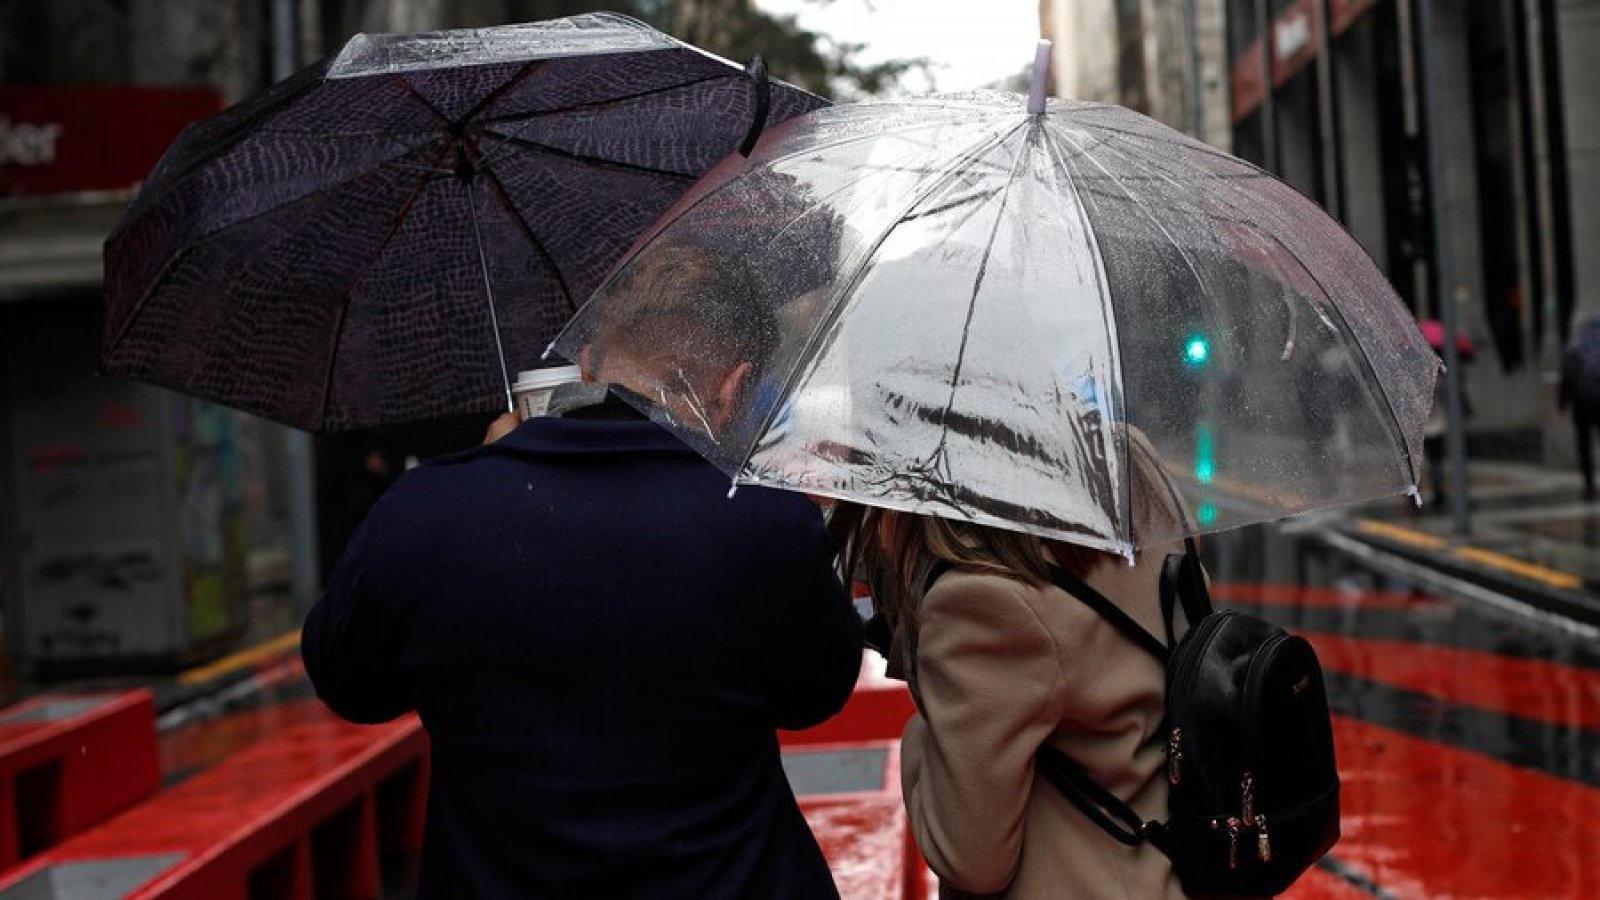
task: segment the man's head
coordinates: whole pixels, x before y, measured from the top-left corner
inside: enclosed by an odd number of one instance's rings
[[[719,439],[745,400],[753,379],[779,341],[778,327],[770,310],[760,298],[742,261],[692,244],[657,246],[633,261],[605,288],[591,342],[582,355],[583,366],[600,380],[620,384],[665,407],[674,417]]]

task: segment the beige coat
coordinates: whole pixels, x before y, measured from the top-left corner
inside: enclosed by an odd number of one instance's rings
[[[1084,765],[1093,776],[1147,819],[1166,819],[1165,747],[1156,733],[1163,715],[1164,673],[1160,664],[1082,603],[1054,586],[1036,587],[999,576],[952,571],[941,577],[919,606],[916,629],[916,676],[923,710],[906,725],[902,745],[904,796],[917,841],[948,895],[989,894],[1010,898],[1138,899],[1184,897],[1167,858],[1152,846],[1127,847],[1110,837],[1034,771],[1035,750],[1047,741]],[[1143,554],[1139,567],[1107,562],[1092,570],[1085,580],[1164,641],[1158,594],[1160,563],[1167,552],[1183,552],[1176,544]]]

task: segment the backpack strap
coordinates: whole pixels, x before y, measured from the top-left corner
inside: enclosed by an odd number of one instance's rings
[[[1168,845],[1164,826],[1159,822],[1142,820],[1134,809],[1096,781],[1081,765],[1052,745],[1042,743],[1037,752],[1037,770],[1088,818],[1114,839],[1128,846],[1135,846],[1146,840],[1166,854]]]
[[[1193,538],[1185,538],[1186,554],[1169,554],[1164,562],[1160,582],[1160,603],[1169,647],[1175,646],[1174,625],[1175,610],[1180,603],[1189,626],[1193,627],[1214,610],[1206,584],[1204,572]]]
[[[1164,667],[1169,657],[1168,645],[1163,645],[1161,641],[1140,625],[1107,598],[1081,580],[1062,569],[1052,566],[1050,570],[1052,581],[1059,587],[1092,609],[1131,641],[1156,658]]]

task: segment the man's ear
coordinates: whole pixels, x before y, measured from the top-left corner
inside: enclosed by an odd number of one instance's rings
[[[739,404],[744,394],[744,389],[753,371],[753,364],[748,360],[736,365],[723,376],[718,385],[713,399],[714,405],[710,412],[710,422],[714,429],[720,433],[737,412]]]
[[[581,371],[581,382],[591,383],[597,380],[594,374],[598,361],[598,354],[594,352],[593,344],[584,344],[578,351],[576,361]]]

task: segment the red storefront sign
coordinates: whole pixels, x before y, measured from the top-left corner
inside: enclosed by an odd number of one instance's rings
[[[221,95],[208,88],[163,88],[116,86],[30,86],[0,85],[0,196],[35,195],[130,188],[144,179],[182,128],[222,109]]]
[[[1321,42],[1315,0],[1295,0],[1274,19],[1269,33],[1274,87],[1281,85],[1315,59]],[[1261,69],[1261,42],[1257,41],[1238,54],[1231,67],[1232,115],[1235,124],[1253,112],[1262,100]],[[1377,4],[1378,0],[1327,0],[1330,33],[1337,38]]]
[[[1271,31],[1271,40],[1273,55],[1273,75],[1275,85],[1281,85],[1315,59],[1319,46],[1318,24],[1312,0],[1298,0],[1280,13],[1273,23]]]
[[[1336,36],[1341,34],[1345,31],[1366,12],[1377,5],[1378,0],[1329,0],[1329,9],[1330,31]]]

